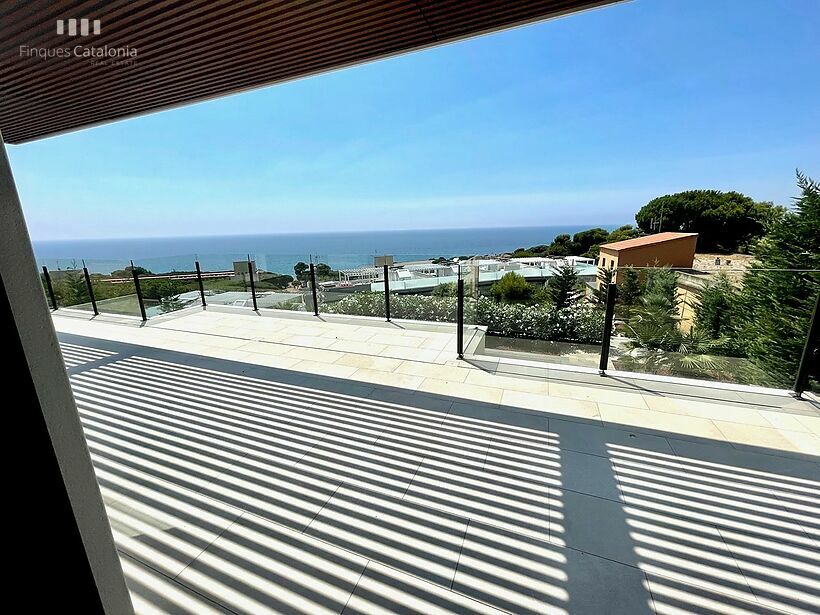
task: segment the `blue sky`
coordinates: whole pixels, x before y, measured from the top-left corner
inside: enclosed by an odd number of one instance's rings
[[[758,199],[787,204],[795,194],[794,168],[820,177],[820,36],[820,0],[638,0],[243,94],[7,148],[33,239],[59,239],[390,229],[629,223],[640,206],[655,196],[691,188],[736,189]]]

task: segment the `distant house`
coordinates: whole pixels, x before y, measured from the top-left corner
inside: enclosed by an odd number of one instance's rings
[[[655,234],[601,245],[597,264],[601,267],[616,269],[631,266],[637,267],[666,266],[678,268],[691,268],[693,265],[698,233],[668,232],[663,232]],[[617,272],[615,281],[620,282],[623,274],[622,270]]]

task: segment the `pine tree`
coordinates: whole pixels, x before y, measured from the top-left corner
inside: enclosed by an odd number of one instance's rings
[[[597,277],[597,284],[595,289],[593,290],[591,299],[592,303],[602,306],[605,306],[607,297],[608,287],[614,280],[615,270],[611,268],[599,267]]]
[[[794,381],[817,295],[820,291],[820,217],[820,184],[797,171],[797,183],[802,195],[795,199],[794,208],[781,217],[773,221],[765,237],[757,243],[756,261],[744,277],[742,290],[737,305],[739,324],[738,333],[739,341],[745,345],[748,357],[771,377],[773,385],[788,386]]]
[[[561,309],[572,306],[578,302],[582,295],[581,283],[575,268],[571,266],[564,266],[557,269],[554,276],[550,278],[546,290],[547,297],[551,300],[557,309]]]
[[[623,273],[623,280],[619,286],[619,292],[618,296],[619,302],[625,308],[624,313],[628,319],[632,307],[638,302],[643,291],[638,273],[633,267],[627,267]]]

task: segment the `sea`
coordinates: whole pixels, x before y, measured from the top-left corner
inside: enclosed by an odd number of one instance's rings
[[[231,270],[232,262],[252,258],[262,270],[293,275],[293,266],[298,262],[326,263],[334,269],[342,269],[373,265],[375,255],[392,255],[397,262],[447,257],[500,254],[520,248],[550,243],[558,234],[571,234],[598,226],[611,230],[618,226],[613,224],[559,226],[418,230],[304,233],[248,235],[76,240],[34,240],[33,245],[38,264],[54,270],[87,266],[90,272],[106,274],[133,263],[155,273],[193,270],[198,259],[203,271]]]

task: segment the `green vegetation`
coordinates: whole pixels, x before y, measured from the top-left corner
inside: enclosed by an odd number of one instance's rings
[[[594,228],[579,232],[572,236],[565,234],[557,235],[550,244],[534,246],[529,248],[519,248],[513,252],[513,257],[560,257],[577,255],[596,258],[601,244],[633,238],[645,234],[639,229],[635,228],[631,225],[625,225],[611,232],[601,228]]]
[[[730,332],[752,361],[774,377],[777,383],[786,386],[794,380],[816,298],[820,290],[820,218],[820,184],[798,172],[797,182],[802,194],[796,199],[794,208],[776,219],[766,236],[757,244],[756,261],[744,277],[742,287],[736,297],[732,298],[737,323],[732,325]]]
[[[766,234],[755,243],[756,259],[739,284],[734,285],[724,276],[717,276],[705,285],[693,305],[694,321],[687,330],[681,329],[681,306],[677,296],[675,273],[664,267],[647,271],[645,290],[641,291],[637,274],[628,272],[621,286],[620,302],[634,304],[618,329],[630,338],[629,346],[638,351],[616,361],[619,368],[716,379],[787,388],[794,382],[820,284],[820,185],[798,172],[797,181],[801,194],[793,209],[775,214],[766,223]]]
[[[328,265],[324,263],[319,263],[314,266],[317,281],[326,281],[338,279],[339,275],[338,271],[334,270]],[[308,282],[309,278],[309,270],[310,266],[306,263],[299,261],[294,267],[294,272],[297,280],[304,282]]]
[[[552,303],[556,309],[560,310],[577,305],[584,293],[583,286],[574,267],[570,266],[565,266],[559,268],[554,276],[549,279],[546,288],[545,296]]]
[[[637,271],[632,267],[628,267],[623,272],[623,279],[618,288],[618,303],[626,317],[629,317],[632,308],[638,301],[644,290],[644,288]]]
[[[489,297],[472,298],[467,296],[464,309],[471,323],[487,326],[489,334],[555,341],[565,341],[590,344],[600,344],[603,328],[603,312],[590,306],[579,305],[572,308],[558,309],[547,303],[528,305],[524,303],[500,303]],[[456,322],[456,302],[448,298],[418,295],[398,295],[391,296],[391,314],[392,318],[440,322]],[[384,317],[384,293],[352,293],[337,302],[326,304],[321,309],[325,313]]]
[[[457,283],[453,282],[449,282],[447,283],[439,284],[432,291],[431,295],[435,297],[457,297]]]
[[[698,232],[698,250],[702,252],[715,251],[729,253],[748,250],[755,239],[761,237],[764,233],[766,226],[783,215],[784,210],[769,202],[756,202],[749,197],[735,191],[725,192],[714,190],[692,190],[654,198],[636,213],[636,220],[640,229],[648,233],[667,231]]]
[[[524,277],[514,272],[509,272],[491,286],[490,291],[491,296],[498,302],[509,303],[529,302],[533,297],[536,291],[536,287],[526,281]]]

